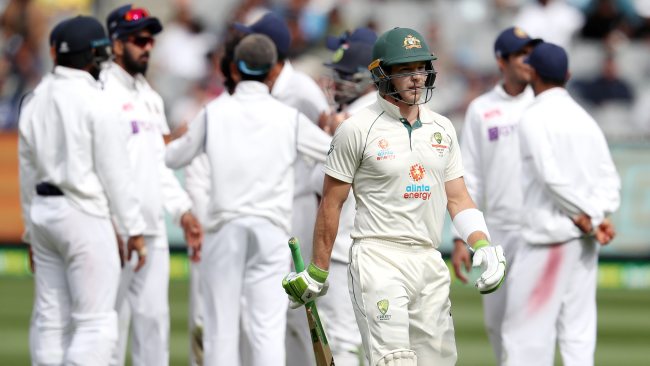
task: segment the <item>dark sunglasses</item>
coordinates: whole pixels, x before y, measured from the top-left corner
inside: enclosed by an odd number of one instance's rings
[[[152,45],[152,47],[155,43],[155,39],[153,37],[147,36],[132,36],[128,37],[128,42],[132,43],[138,47],[143,48],[147,46],[148,45]]]
[[[143,8],[135,8],[131,9],[125,13],[124,18],[127,22],[135,21],[149,17],[149,14],[147,10]]]

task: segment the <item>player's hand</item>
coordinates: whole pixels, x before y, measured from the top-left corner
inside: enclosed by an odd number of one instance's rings
[[[136,236],[132,236],[128,238],[127,245],[127,260],[131,261],[130,260],[134,251],[138,254],[138,262],[134,270],[136,272],[140,270],[144,265],[146,260],[147,250],[145,244],[144,235],[138,235]]]
[[[299,273],[293,272],[289,273],[282,281],[282,285],[289,297],[290,303],[290,307],[294,309],[316,299],[316,297],[326,295],[329,285],[327,281],[328,271],[319,268],[311,262],[307,269]]]
[[[476,282],[476,286],[482,294],[488,294],[497,290],[501,284],[505,276],[506,260],[501,246],[491,246],[487,240],[479,240],[474,245],[473,267],[480,267],[483,272]]]
[[[609,218],[605,218],[601,224],[596,228],[595,233],[596,240],[602,245],[606,245],[609,244],[616,234],[614,225]]]
[[[35,266],[33,256],[33,250],[31,244],[27,244],[28,248],[28,254],[30,271],[31,271],[33,275],[35,272]]]
[[[470,271],[471,267],[470,253],[467,247],[463,241],[459,239],[454,239],[454,248],[452,254],[452,262],[455,274],[458,279],[463,283],[469,282],[465,273]]]
[[[186,240],[190,254],[190,260],[194,262],[198,262],[200,260],[200,256],[203,238],[203,231],[201,226],[197,218],[189,211],[182,215],[181,220],[181,227],[183,228],[185,240]]]
[[[585,214],[581,214],[573,218],[574,223],[583,233],[588,234],[592,233],[593,227],[591,222],[591,218],[587,215]]]

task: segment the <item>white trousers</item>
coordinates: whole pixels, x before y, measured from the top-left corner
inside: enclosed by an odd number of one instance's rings
[[[449,296],[450,286],[450,276],[449,271],[440,253],[432,247],[412,246],[373,240],[354,241],[351,251],[350,276],[350,293],[365,352],[371,366],[375,366],[382,357],[396,350],[407,349],[416,352],[419,366],[442,366],[455,364],[457,355]]]
[[[36,295],[31,334],[32,365],[108,365],[117,340],[117,318],[113,307],[117,292],[119,272],[119,259],[114,231],[109,219],[88,215],[70,204],[64,196],[48,197],[34,196],[30,214],[32,222],[31,234],[35,265]]]
[[[289,269],[290,261],[290,252],[287,245],[288,235],[282,230],[264,218],[246,217],[233,220],[223,225],[218,231],[207,233],[200,266],[202,291],[204,330],[204,366],[237,366],[242,364],[240,353],[240,335],[244,336],[249,351],[245,357],[247,365],[258,366],[285,366],[285,340],[287,297],[281,286],[282,279]]]
[[[133,255],[130,262],[126,263],[122,269],[120,277],[120,283],[115,308],[118,313],[119,335],[118,346],[115,350],[111,365],[124,365],[130,329],[131,340],[132,364],[136,366],[161,365],[169,365],[169,307],[168,296],[169,274],[169,254],[168,243],[166,234],[154,236],[145,236],[145,243],[147,250],[146,264],[137,272],[133,271],[137,263],[137,255]]]
[[[564,244],[548,245],[525,245],[518,249],[517,259],[511,268],[508,279],[509,289],[503,326],[503,345],[502,364],[509,366],[553,366],[555,348],[557,340],[562,356],[564,366],[592,366],[596,339],[596,288],[598,257],[598,246],[593,239],[575,239]]]
[[[504,317],[506,303],[511,275],[510,270],[513,264],[516,260],[516,255],[519,248],[525,244],[519,230],[500,230],[494,227],[490,229],[491,238],[495,245],[502,245],[507,262],[506,277],[498,290],[490,294],[482,296],[485,327],[494,353],[497,364],[501,361],[502,340],[501,329]]]

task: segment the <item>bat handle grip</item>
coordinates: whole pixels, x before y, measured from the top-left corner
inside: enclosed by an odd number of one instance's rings
[[[302,272],[305,268],[303,260],[300,249],[300,245],[298,239],[292,236],[289,240],[288,244],[291,251],[293,261],[296,272]]]

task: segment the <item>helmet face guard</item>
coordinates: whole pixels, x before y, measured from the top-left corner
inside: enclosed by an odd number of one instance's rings
[[[381,64],[381,60],[377,59],[369,67],[372,75],[373,81],[377,88],[381,96],[389,96],[395,99],[410,105],[414,105],[425,104],[431,100],[437,73],[434,68],[432,60],[425,61],[425,71],[421,72],[416,72],[392,74],[383,68]],[[401,93],[408,90],[397,90],[392,80],[396,78],[412,77],[418,75],[425,75],[426,79],[423,86],[416,88],[422,92],[419,98],[410,100],[406,100],[402,98]]]
[[[368,86],[373,82],[370,73],[366,71],[357,72],[352,74],[334,71],[330,85],[328,86],[328,90],[335,103],[339,105],[346,105],[351,103],[364,94]]]

